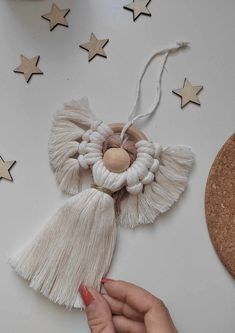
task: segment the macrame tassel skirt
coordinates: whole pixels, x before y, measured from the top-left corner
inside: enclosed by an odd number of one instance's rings
[[[99,291],[101,280],[107,272],[110,266],[116,242],[117,227],[116,226],[113,200],[111,196],[95,189],[88,189],[69,199],[57,212],[37,236],[32,243],[27,246],[21,253],[10,259],[11,264],[18,274],[29,281],[32,288],[40,292],[52,301],[56,303],[63,304],[70,308],[83,306],[82,302],[78,294],[78,290],[81,283],[95,288]]]

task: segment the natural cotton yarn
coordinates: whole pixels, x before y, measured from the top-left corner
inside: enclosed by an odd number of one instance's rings
[[[30,286],[41,293],[52,301],[59,304],[63,304],[70,308],[74,306],[76,302],[78,306],[82,307],[82,302],[77,299],[78,289],[81,282],[99,289],[101,279],[108,271],[112,258],[116,242],[117,227],[116,226],[114,210],[114,202],[111,196],[95,189],[87,189],[68,200],[51,219],[47,225],[43,228],[34,241],[21,253],[10,260],[11,265],[15,268],[16,272],[26,279],[30,281]]]
[[[82,283],[100,290],[101,278],[106,275],[110,266],[115,247],[117,234],[117,223],[132,228],[142,224],[153,223],[159,215],[168,210],[177,200],[186,187],[193,160],[193,155],[190,149],[185,147],[169,147],[163,148],[160,144],[151,142],[140,134],[137,139],[128,136],[128,129],[140,118],[147,117],[154,114],[160,102],[161,90],[161,80],[164,66],[170,53],[186,46],[186,43],[178,43],[172,47],[156,53],[151,57],[144,68],[139,81],[136,100],[128,121],[118,134],[113,132],[110,126],[95,118],[91,112],[86,99],[66,103],[63,109],[57,112],[54,118],[49,143],[49,159],[59,186],[66,193],[72,195],[41,230],[35,239],[18,254],[10,258],[10,263],[19,275],[28,280],[31,287],[40,292],[54,302],[69,307],[84,307],[78,292],[79,287]],[[140,96],[141,81],[150,63],[157,56],[161,56],[161,65],[157,85],[157,92],[155,102],[150,111],[143,115],[137,115],[137,107]],[[85,170],[93,179],[90,188],[81,191],[80,185]]]

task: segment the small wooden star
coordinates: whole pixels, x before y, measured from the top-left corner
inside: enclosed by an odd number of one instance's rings
[[[187,78],[185,78],[183,88],[174,90],[172,92],[181,97],[181,108],[184,108],[187,104],[191,102],[195,104],[200,105],[200,102],[198,96],[197,96],[199,93],[203,88],[203,86],[193,86],[189,81]]]
[[[86,43],[80,45],[80,47],[88,51],[89,53],[88,57],[88,61],[90,61],[97,55],[107,58],[106,54],[103,48],[105,47],[105,46],[109,41],[109,39],[106,39],[98,40],[94,34],[95,33],[91,33],[90,41]]]
[[[0,181],[3,178],[10,181],[13,181],[13,179],[10,173],[10,170],[16,162],[17,161],[4,161],[0,155]]]
[[[59,25],[63,26],[68,27],[68,23],[65,17],[69,13],[70,9],[60,9],[57,5],[53,3],[52,6],[51,10],[49,13],[42,15],[42,17],[50,22],[50,31],[51,31],[56,27]]]
[[[40,56],[36,56],[30,59],[23,55],[21,55],[21,64],[15,69],[14,70],[15,73],[19,73],[24,74],[27,84],[28,83],[33,75],[36,74],[43,74],[43,72],[37,67],[38,61],[39,63]]]
[[[133,20],[135,21],[141,14],[149,16],[151,16],[151,14],[147,7],[151,0],[132,0],[134,1],[124,6],[123,8],[129,10],[133,12]]]

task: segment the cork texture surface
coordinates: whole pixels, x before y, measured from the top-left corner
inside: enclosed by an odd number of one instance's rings
[[[230,273],[235,277],[235,134],[233,134],[225,143],[217,155],[210,170],[207,182],[205,196],[205,210],[207,223],[210,236],[215,249],[222,262]]]

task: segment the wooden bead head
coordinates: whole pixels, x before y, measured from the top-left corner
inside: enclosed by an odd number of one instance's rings
[[[110,171],[115,173],[119,173],[123,172],[128,169],[128,168],[130,165],[130,157],[128,153],[125,149],[121,148],[110,148],[104,153],[103,160],[105,167]]]
[[[103,162],[106,168],[110,171],[115,173],[119,173],[123,172],[128,169],[131,164],[131,160],[130,156],[126,150],[120,147],[120,148],[114,147],[116,148],[109,148],[109,149],[105,151],[103,158]],[[145,140],[147,139],[145,135],[135,127],[131,126],[127,131],[127,135],[135,142],[139,141],[140,140]],[[111,129],[112,129],[114,133],[121,133],[122,129],[124,125],[123,123],[114,123],[109,125]]]

